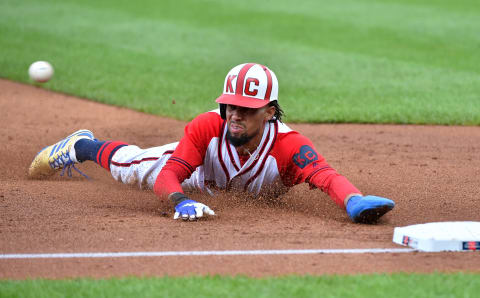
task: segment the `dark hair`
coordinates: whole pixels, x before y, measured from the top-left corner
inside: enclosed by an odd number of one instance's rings
[[[284,112],[279,105],[277,100],[276,100],[269,102],[268,106],[272,106],[275,107],[276,110],[274,116],[270,121],[272,122],[276,120],[282,122],[282,117],[284,114]]]

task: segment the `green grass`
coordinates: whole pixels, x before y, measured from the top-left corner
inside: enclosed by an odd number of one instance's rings
[[[174,278],[170,277],[156,278],[133,278],[98,280],[89,279],[57,280],[0,281],[0,297],[133,297],[137,296],[144,297],[302,297],[423,297],[476,297],[480,291],[480,275],[458,273],[454,274],[432,274],[432,275],[412,274],[374,275],[340,276],[305,276],[301,277],[293,276],[273,278],[224,277],[217,276],[209,277],[188,277]]]
[[[26,75],[29,64],[37,60],[49,60],[55,67],[55,75],[45,88],[160,115],[189,120],[199,113],[216,107],[214,100],[221,92],[225,75],[231,67],[244,62],[258,62],[268,65],[275,71],[280,82],[279,100],[290,122],[343,122],[388,123],[453,124],[480,125],[480,8],[476,0],[422,0],[356,0],[326,1],[308,0],[295,3],[286,0],[270,1],[248,1],[148,0],[139,2],[122,0],[85,1],[47,0],[1,0],[0,5],[0,77],[31,83]]]

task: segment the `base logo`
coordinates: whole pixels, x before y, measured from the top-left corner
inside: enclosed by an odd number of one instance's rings
[[[476,251],[480,251],[480,241],[466,241],[468,242],[463,242],[462,248],[463,250]]]

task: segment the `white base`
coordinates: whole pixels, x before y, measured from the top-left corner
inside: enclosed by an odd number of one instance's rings
[[[480,251],[480,222],[435,222],[431,223],[421,224],[402,227],[397,227],[394,229],[393,242],[414,248],[421,251],[433,252],[444,251]]]

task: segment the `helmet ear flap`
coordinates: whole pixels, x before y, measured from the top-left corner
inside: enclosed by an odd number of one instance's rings
[[[220,114],[221,118],[224,120],[226,120],[226,109],[227,105],[225,104],[219,104]]]

